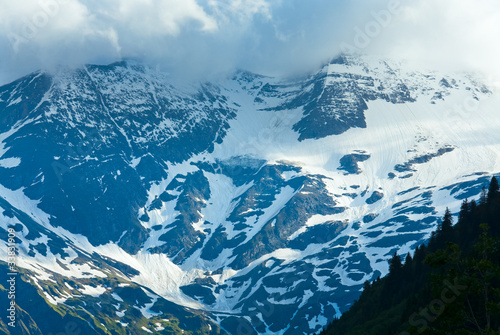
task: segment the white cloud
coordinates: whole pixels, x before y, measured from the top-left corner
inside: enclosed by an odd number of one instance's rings
[[[461,0],[434,0],[402,1],[402,7],[401,14],[395,17],[391,26],[374,43],[370,51],[396,57],[420,60],[433,66],[453,70],[474,70],[492,73],[500,74],[500,65],[499,61],[500,49],[500,2],[496,0],[483,0],[479,1]]]
[[[251,21],[255,15],[260,14],[269,19],[272,18],[271,10],[272,4],[266,0],[208,0],[207,4],[216,15],[216,16],[225,21],[230,21],[235,18],[238,18],[238,21]],[[281,1],[274,1],[275,5],[281,3]]]
[[[140,57],[151,52],[154,54],[169,53],[164,50],[171,46],[176,36],[180,35],[183,29],[193,30],[203,34],[218,31],[217,22],[194,0],[110,0],[106,1],[58,0],[25,0],[21,1],[0,1],[0,56],[6,61],[0,67],[3,77],[13,77],[27,71],[42,68],[50,69],[56,66],[75,66],[89,62],[109,62],[125,57]]]
[[[144,36],[158,36],[171,35],[175,36],[180,34],[181,28],[189,23],[194,23],[200,31],[213,31],[217,29],[217,24],[215,20],[207,14],[201,6],[194,0],[114,0],[105,2],[94,2],[93,6],[98,10],[101,22],[127,32]]]
[[[172,72],[198,78],[224,73],[238,67],[271,74],[294,74],[312,70],[341,51],[341,45],[356,45],[355,41],[367,42],[360,51],[385,55],[425,60],[436,66],[451,66],[455,68],[489,69],[498,68],[500,25],[500,3],[496,0],[418,0],[199,0],[24,0],[22,1],[0,1],[0,84],[39,68],[50,69],[59,66],[77,66],[84,63],[106,63],[129,57],[160,65]],[[380,15],[399,2],[398,14],[391,14],[387,25]],[[370,35],[364,41],[358,36],[367,30]]]

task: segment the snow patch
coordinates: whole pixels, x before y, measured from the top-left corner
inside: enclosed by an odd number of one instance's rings
[[[0,167],[7,168],[14,168],[20,165],[21,163],[21,159],[16,157],[12,158],[10,158],[0,159]]]
[[[88,285],[81,285],[82,289],[81,287],[79,290],[82,294],[91,296],[96,297],[96,298],[100,296],[104,293],[106,292],[106,288],[100,285],[96,287],[95,287]]]

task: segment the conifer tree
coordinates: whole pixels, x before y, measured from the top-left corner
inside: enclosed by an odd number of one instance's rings
[[[500,189],[499,184],[497,178],[493,176],[490,183],[488,191],[487,199],[488,203],[487,210],[487,220],[490,224],[491,230],[494,234],[500,233]]]
[[[500,189],[498,181],[496,177],[494,176],[493,176],[490,183],[487,196],[487,199],[490,203],[496,199],[498,199],[500,194]]]
[[[392,258],[389,262],[389,268],[390,274],[395,274],[395,275],[401,270],[402,266],[402,261],[400,256],[395,252]]]
[[[369,281],[365,281],[364,283],[363,290],[365,293],[371,286],[371,285]]]
[[[462,203],[460,209],[458,222],[465,222],[466,218],[467,219],[469,212],[469,204],[468,199],[464,199]]]
[[[405,266],[408,265],[408,266],[411,265],[412,262],[412,258],[410,253],[407,253],[405,260]]]
[[[449,209],[450,208],[446,208],[445,214],[443,218],[443,221],[441,225],[441,229],[444,237],[446,238],[450,236],[449,235],[452,229],[453,224],[453,220],[452,215]]]
[[[483,186],[481,193],[480,192],[479,204],[485,204],[487,201],[487,192],[485,187]]]

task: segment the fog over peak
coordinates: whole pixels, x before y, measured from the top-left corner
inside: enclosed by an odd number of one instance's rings
[[[500,74],[498,60],[500,53],[500,2],[493,0],[472,1],[468,0],[385,0],[306,0],[95,0],[35,0],[0,1],[0,85],[38,69],[50,70],[62,66],[74,67],[89,63],[104,64],[127,58],[133,58],[160,67],[173,74],[194,79],[204,79],[229,73],[238,67],[268,75],[294,75],[310,72],[342,51],[350,51],[399,58],[420,59],[434,66],[460,70],[479,70],[494,76]]]

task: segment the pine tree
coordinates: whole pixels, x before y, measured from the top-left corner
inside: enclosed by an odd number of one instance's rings
[[[467,236],[472,232],[472,228],[469,221],[470,213],[470,205],[467,198],[462,203],[460,209],[458,221],[456,225],[457,229],[458,242],[463,243]]]
[[[445,242],[451,241],[453,238],[453,219],[450,210],[446,208],[445,214],[441,222],[439,223],[435,234],[430,237],[429,246],[434,250],[437,248],[441,248],[445,246]]]
[[[413,263],[413,259],[410,253],[407,253],[403,267],[404,273],[404,279],[405,281],[410,280],[414,271],[413,270],[414,265]]]
[[[422,267],[423,266],[423,262],[426,256],[426,246],[424,245],[420,245],[422,246],[417,247],[414,254],[413,261],[413,262],[415,266],[415,272],[418,273]]]
[[[402,260],[400,256],[395,251],[394,255],[390,261],[389,259],[389,268],[390,274],[395,274],[396,276],[401,269],[402,267]]]
[[[445,240],[449,240],[452,229],[453,224],[453,220],[452,215],[449,209],[450,208],[446,208],[445,214],[442,221],[441,226],[442,234]]]
[[[485,204],[487,201],[487,192],[485,187],[483,185],[483,187],[480,194],[479,204]]]
[[[490,183],[488,191],[487,198],[488,202],[490,203],[496,199],[498,199],[500,194],[500,189],[498,181],[496,177],[494,176],[493,176]]]
[[[363,288],[363,292],[365,292],[370,289],[371,286],[369,281],[365,281],[364,284]]]
[[[405,260],[405,267],[406,265],[410,266],[412,262],[413,259],[412,258],[410,253],[407,253]]]
[[[432,231],[429,239],[428,246],[432,249],[436,244],[438,233],[442,232],[441,231],[441,223],[439,223],[437,228],[436,231]]]
[[[468,199],[464,199],[462,203],[460,209],[458,222],[465,222],[468,217],[469,213],[469,204]]]

